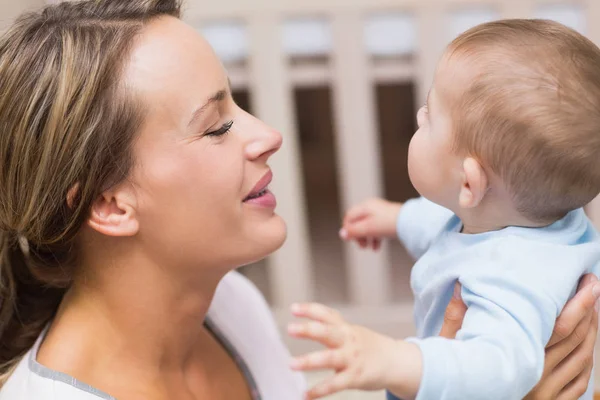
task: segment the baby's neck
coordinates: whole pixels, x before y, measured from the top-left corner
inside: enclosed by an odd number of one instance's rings
[[[532,227],[530,228],[543,227],[549,225],[556,221],[547,221],[541,222],[537,221],[533,221],[525,217],[509,206],[503,206],[496,204],[491,204],[487,203],[472,209],[461,209],[456,213],[463,223],[463,228],[461,232],[467,234],[476,234],[499,230],[509,226]]]

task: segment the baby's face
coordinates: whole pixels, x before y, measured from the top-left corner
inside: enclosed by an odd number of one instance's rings
[[[408,169],[410,178],[413,185],[420,194],[428,199],[452,210],[456,210],[458,203],[458,198],[461,185],[462,159],[453,153],[452,126],[449,109],[444,103],[443,93],[446,84],[450,84],[451,79],[444,72],[442,61],[436,74],[435,80],[428,96],[427,104],[420,109],[417,114],[418,128],[410,143],[408,157]]]

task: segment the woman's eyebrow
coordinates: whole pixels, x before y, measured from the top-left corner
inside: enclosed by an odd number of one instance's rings
[[[226,99],[228,94],[228,90],[222,89],[211,96],[207,102],[193,113],[188,126],[190,126],[196,122],[201,116],[206,109],[216,102],[222,101]]]

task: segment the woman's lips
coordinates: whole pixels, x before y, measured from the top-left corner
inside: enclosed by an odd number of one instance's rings
[[[276,199],[272,192],[269,191],[268,186],[271,183],[273,176],[272,172],[269,170],[259,181],[252,190],[249,194],[243,201],[243,203],[256,205],[261,207],[270,208],[275,208],[276,204]]]
[[[277,204],[276,198],[273,193],[266,189],[257,197],[250,198],[244,201],[245,204],[250,204],[266,208],[275,208]]]

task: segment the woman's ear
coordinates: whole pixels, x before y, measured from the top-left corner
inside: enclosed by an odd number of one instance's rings
[[[479,162],[473,158],[469,157],[464,160],[463,165],[463,180],[459,196],[459,206],[462,208],[473,208],[478,206],[484,198],[488,190],[488,178],[483,168]]]
[[[66,198],[68,209],[73,209],[75,205],[75,199],[79,192],[80,185],[77,181],[69,190],[67,194],[67,200]]]
[[[108,236],[132,236],[136,235],[139,229],[139,223],[136,212],[137,206],[135,195],[130,188],[117,187],[115,189],[104,192],[94,201],[88,221],[88,225],[98,232]]]

